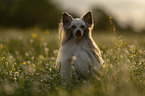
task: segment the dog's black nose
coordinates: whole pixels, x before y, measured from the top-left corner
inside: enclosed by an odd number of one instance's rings
[[[79,30],[77,30],[75,36],[81,36],[81,31]]]

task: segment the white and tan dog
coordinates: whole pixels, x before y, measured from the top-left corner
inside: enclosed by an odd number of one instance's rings
[[[67,80],[68,81],[69,79],[71,67],[72,57],[76,56],[76,61],[75,59],[74,64],[76,71],[77,75],[82,77],[85,78],[89,78],[94,72],[94,67],[100,68],[99,67],[99,65],[103,63],[103,61],[101,55],[100,50],[94,41],[91,35],[91,33],[93,26],[93,21],[92,17],[91,12],[89,12],[86,14],[80,19],[79,18],[73,19],[73,17],[67,13],[64,13],[63,16],[60,28],[61,29],[60,32],[62,33],[62,37],[61,46],[58,54],[57,61],[58,64],[61,64],[60,73],[62,78]]]

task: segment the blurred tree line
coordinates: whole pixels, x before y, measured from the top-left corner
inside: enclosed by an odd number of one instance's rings
[[[0,0],[0,25],[6,27],[17,27],[24,28],[28,27],[37,26],[43,28],[48,28],[52,29],[57,28],[58,24],[58,21],[60,17],[61,13],[61,11],[54,6],[51,2],[50,0]]]
[[[123,28],[118,24],[117,20],[116,20],[111,16],[108,15],[103,9],[104,8],[93,8],[93,12],[94,24],[94,30],[103,31],[111,31],[109,32],[116,31],[120,31],[124,32],[122,31],[134,32],[134,31],[130,25],[129,25],[124,28]]]
[[[52,3],[52,0],[0,0],[0,26],[7,27],[14,27],[21,28],[34,27],[36,26],[44,29],[48,28],[49,29],[56,29],[58,28],[58,24],[60,21],[62,13],[62,11],[59,5],[60,4],[56,4]],[[126,31],[134,31],[131,27],[130,25],[125,28],[121,28],[114,18],[109,19],[109,15],[103,10],[102,9],[104,8],[96,8],[94,7],[92,11],[94,20],[94,30],[99,31],[108,31],[108,30],[112,31],[113,29]],[[74,16],[74,17],[78,17],[78,16],[72,13],[70,14]]]

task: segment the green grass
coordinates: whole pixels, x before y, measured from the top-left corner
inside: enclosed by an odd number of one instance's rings
[[[90,79],[85,81],[81,80],[76,84],[69,83],[71,84],[67,86],[61,81],[60,75],[55,62],[59,45],[58,32],[54,31],[45,30],[43,31],[37,28],[27,30],[9,29],[1,29],[0,32],[0,96],[10,95],[11,96],[51,96],[55,95],[60,96],[144,96],[145,92],[145,50],[145,39],[143,35],[138,34],[132,35],[134,34],[126,34],[120,35],[112,33],[105,33],[100,34],[94,33],[93,36],[96,42],[102,51],[103,58],[105,62],[101,67],[98,75],[96,75]]]

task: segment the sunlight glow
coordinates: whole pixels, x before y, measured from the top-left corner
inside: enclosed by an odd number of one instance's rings
[[[110,13],[109,14],[113,15],[118,21],[121,26],[125,26],[129,24],[131,24],[134,28],[135,30],[139,31],[145,28],[144,25],[145,27],[145,22],[144,18],[145,14],[145,0],[60,0],[62,1],[58,0],[54,0],[55,2],[59,2],[59,3],[65,11],[70,12],[72,12],[80,15],[80,16],[88,11],[92,10],[93,8],[100,7],[104,9],[102,10],[106,10],[106,8],[108,12],[108,9]]]

